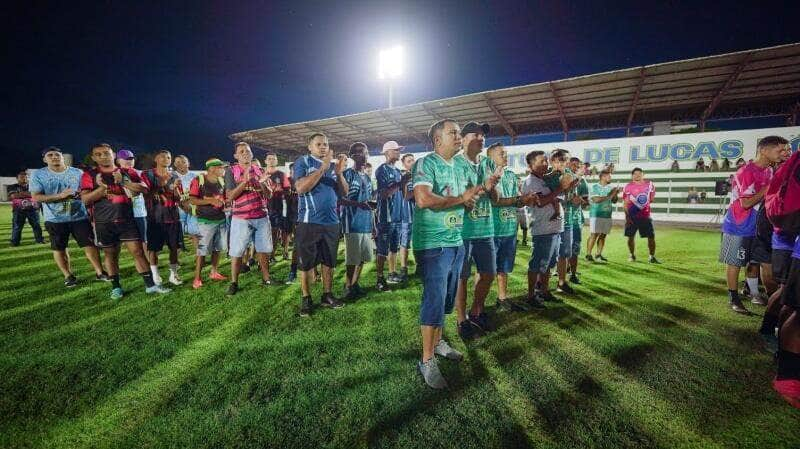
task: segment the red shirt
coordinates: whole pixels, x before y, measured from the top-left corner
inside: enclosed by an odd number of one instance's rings
[[[225,202],[225,189],[222,177],[215,181],[211,181],[201,174],[193,179],[190,184],[189,195],[194,198],[203,199],[207,197],[213,197]],[[219,222],[225,220],[224,204],[218,207],[211,205],[204,205],[196,206],[196,214],[199,221],[204,222],[208,221],[213,222]],[[200,184],[201,177],[204,181],[202,187]]]
[[[112,171],[105,172],[97,168],[93,168],[83,173],[80,184],[81,191],[86,192],[92,191],[100,186],[96,183],[96,174],[101,174],[103,182],[107,185],[106,195],[91,205],[89,209],[95,223],[119,223],[133,220],[132,200],[129,192],[122,186],[127,179],[135,183],[142,182],[135,170],[115,167]],[[120,172],[123,178],[121,184],[115,184],[113,174],[116,172]]]
[[[142,172],[141,179],[148,188],[148,192],[145,197],[146,201],[148,220],[159,223],[176,223],[180,221],[180,218],[178,210],[183,190],[179,176],[174,172],[169,172],[166,177],[161,177],[156,173],[155,169],[150,169]]]
[[[250,165],[250,178],[247,186],[243,192],[237,198],[233,200],[232,209],[232,216],[237,218],[246,219],[255,219],[262,218],[267,216],[267,208],[268,196],[260,191],[260,187],[258,181],[263,174],[263,170],[255,165]],[[228,191],[232,190],[236,188],[244,174],[244,170],[238,163],[230,167],[225,174],[225,186]]]

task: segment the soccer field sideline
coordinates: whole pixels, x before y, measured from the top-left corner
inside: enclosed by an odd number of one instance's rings
[[[296,317],[300,286],[260,287],[258,274],[243,275],[242,292],[233,299],[224,297],[225,283],[210,283],[198,293],[185,284],[169,296],[147,296],[128,256],[122,256],[123,285],[130,294],[118,303],[108,299],[108,284],[87,282],[93,273],[77,248],[71,251],[81,284],[76,289],[65,291],[47,245],[33,245],[29,229],[23,234],[23,246],[9,249],[10,212],[0,208],[0,253],[7,266],[0,278],[1,400],[0,447],[339,447],[343,446],[574,447],[799,447],[798,412],[782,402],[768,385],[774,369],[756,334],[760,316],[741,317],[727,310],[722,268],[716,261],[719,233],[658,228],[659,255],[666,264],[627,263],[621,229],[616,226],[608,240],[609,265],[580,263],[584,282],[574,297],[536,313],[499,315],[499,330],[466,346],[456,339],[451,317],[444,332],[467,359],[460,364],[441,363],[452,388],[439,394],[426,388],[414,367],[419,350],[417,318],[421,285],[413,278],[407,289],[371,295],[341,310],[317,312],[309,321]],[[520,248],[509,288],[516,296],[525,292],[524,270],[529,250]],[[182,254],[184,281],[189,277],[192,254]],[[289,265],[281,260],[275,267],[277,279],[285,279]],[[364,286],[374,286],[374,268],[366,269]],[[334,291],[341,294],[342,270],[337,270]],[[492,291],[487,304],[493,305],[497,295]]]

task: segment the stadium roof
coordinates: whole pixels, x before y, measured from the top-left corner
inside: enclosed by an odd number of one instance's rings
[[[462,123],[471,120],[486,122],[492,126],[492,135],[508,135],[514,140],[517,135],[562,131],[566,134],[571,130],[622,128],[651,124],[656,121],[667,120],[683,122],[696,121],[703,127],[707,120],[781,115],[796,117],[800,108],[800,43],[631,68],[489,91],[337,117],[273,126],[231,134],[231,139],[287,155],[306,148],[305,137],[314,132],[324,132],[334,147],[346,146],[359,140],[375,147],[390,139],[406,144],[427,143],[426,130],[435,121],[447,117]]]

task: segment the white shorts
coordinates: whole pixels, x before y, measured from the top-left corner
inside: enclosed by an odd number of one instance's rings
[[[359,265],[373,260],[373,253],[374,247],[371,233],[347,233],[345,236],[345,265]]]
[[[612,227],[612,218],[590,217],[590,233],[597,234],[609,234]]]

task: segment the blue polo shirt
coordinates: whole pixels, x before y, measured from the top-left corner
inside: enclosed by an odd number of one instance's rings
[[[337,187],[338,179],[334,169],[334,161],[332,161],[328,169],[317,184],[310,191],[298,196],[298,223],[310,223],[324,225],[333,225],[339,223],[339,218],[336,211],[338,199]],[[294,169],[295,179],[299,180],[320,169],[322,161],[309,154],[298,158],[295,162]]]
[[[61,173],[51,171],[47,166],[33,171],[29,184],[31,194],[53,195],[61,192],[68,188],[72,188],[76,192],[81,192],[80,181],[84,171],[74,167],[69,167]],[[87,211],[83,203],[78,197],[56,202],[41,203],[42,205],[45,222],[62,223],[88,219]]]
[[[380,194],[395,184],[400,182],[402,176],[400,171],[396,168],[388,163],[383,163],[375,172],[375,176],[377,181],[378,201],[378,223],[400,223],[402,220],[403,196],[400,188],[396,189],[394,193],[387,198],[383,198]]]
[[[342,231],[345,233],[371,233],[373,225],[372,211],[355,206],[342,206]],[[367,174],[358,172],[352,168],[349,168],[342,173],[348,184],[348,192],[347,199],[360,202],[366,202],[372,200],[372,187],[371,180]]]

